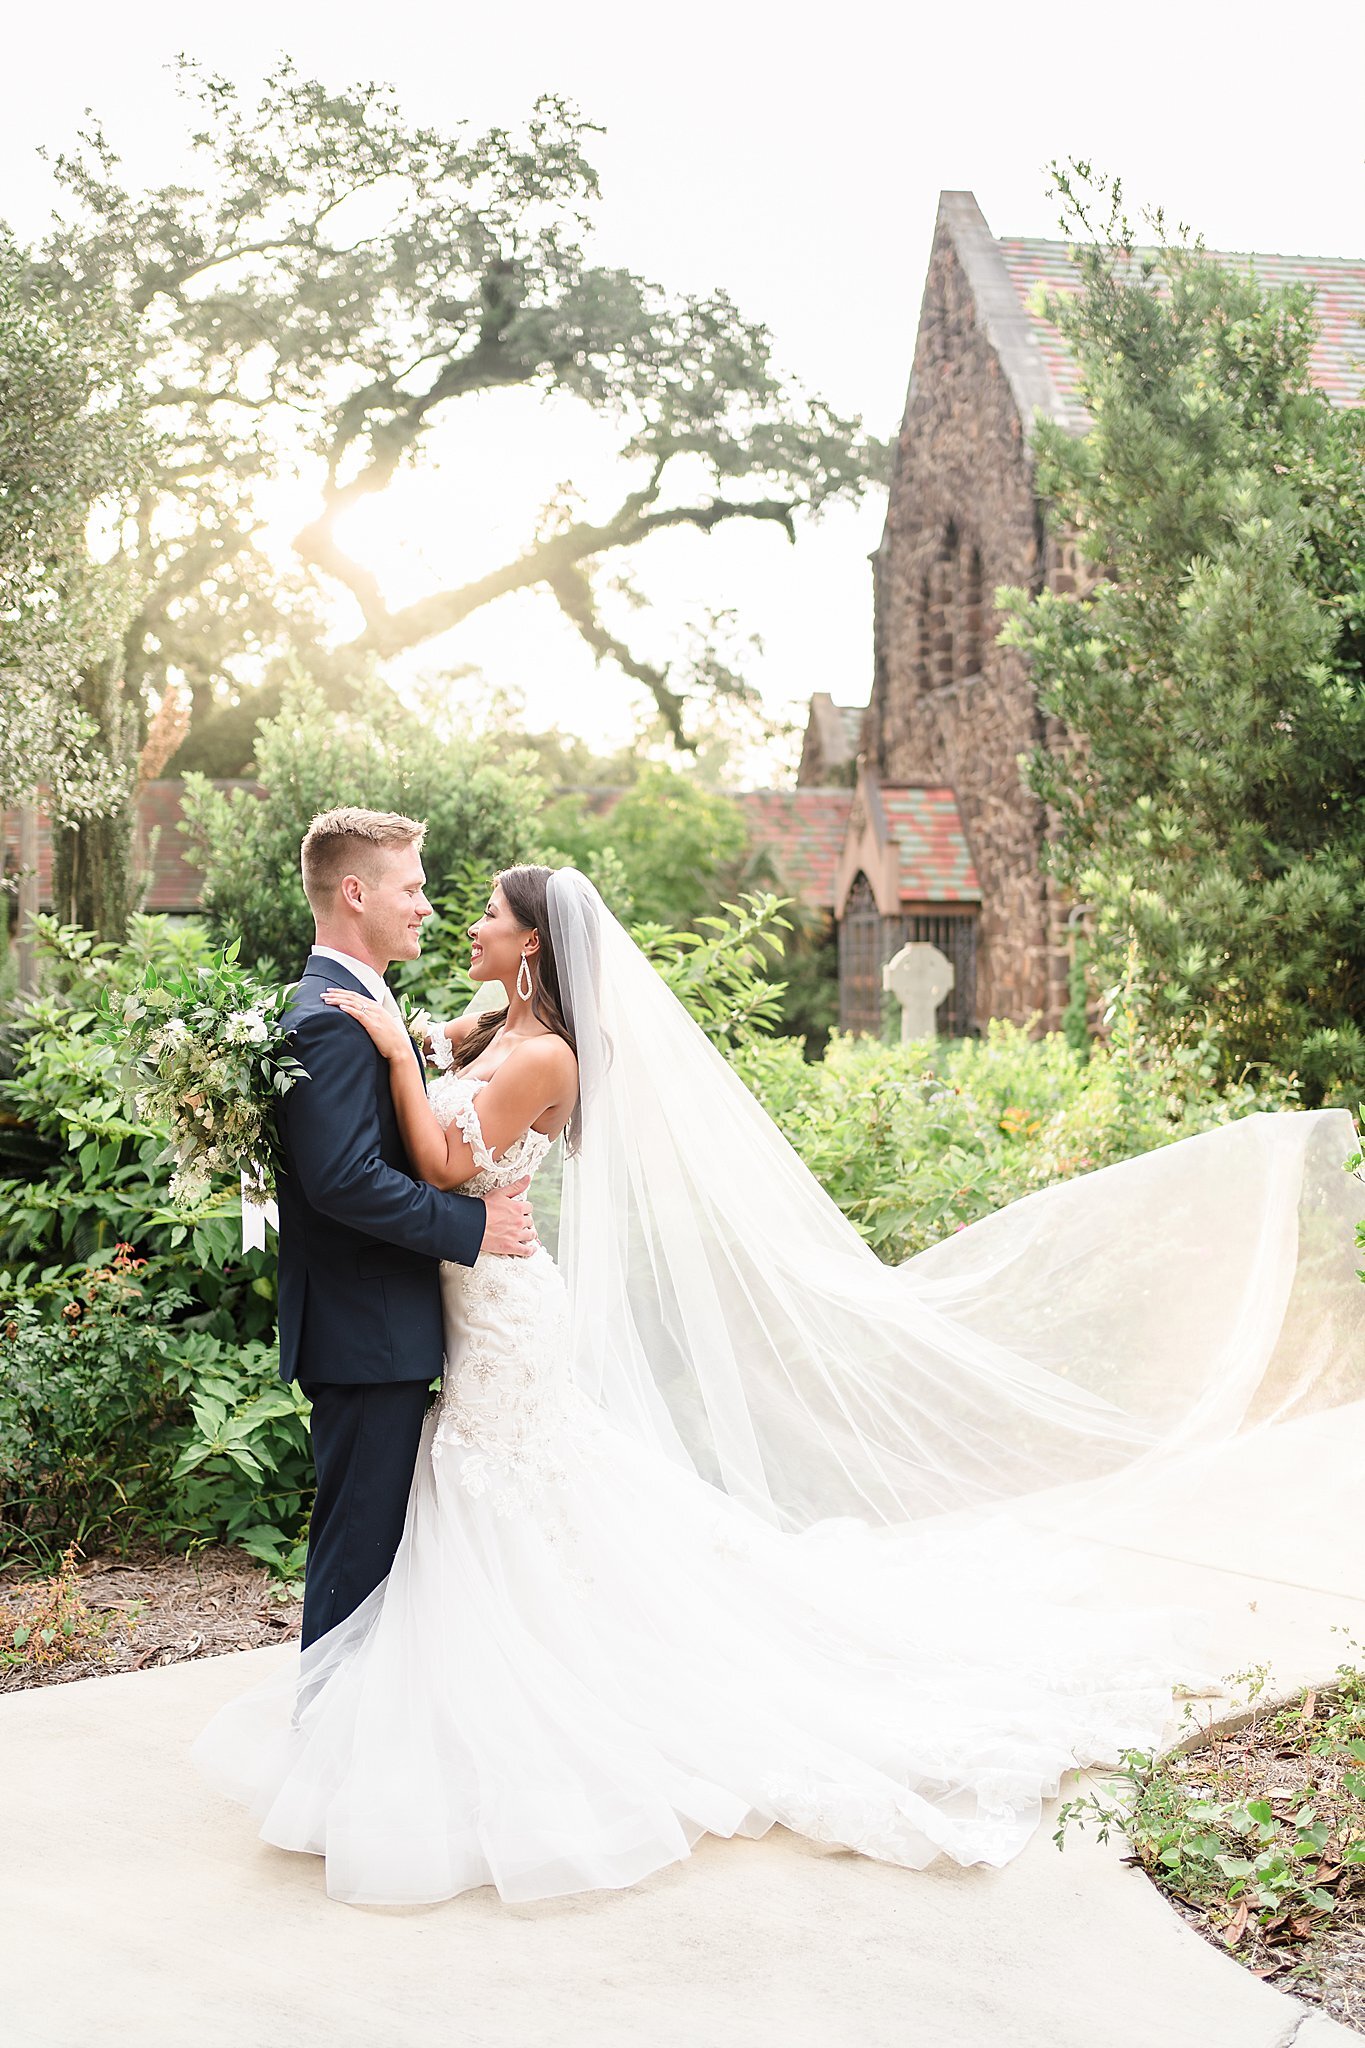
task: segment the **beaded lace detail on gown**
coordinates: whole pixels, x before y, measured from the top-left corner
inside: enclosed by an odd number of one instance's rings
[[[562,1477],[556,1441],[570,1421],[567,1306],[561,1275],[543,1248],[528,1259],[481,1255],[473,1268],[444,1264],[441,1278],[447,1342],[445,1377],[433,1431],[432,1458],[452,1457],[461,1486],[472,1496],[488,1495],[500,1514],[525,1506],[552,1479]],[[460,1191],[476,1196],[536,1173],[551,1148],[552,1140],[530,1129],[496,1161],[485,1144],[475,1100],[488,1083],[458,1071],[435,1081],[428,1094],[441,1127],[458,1126],[480,1168]]]

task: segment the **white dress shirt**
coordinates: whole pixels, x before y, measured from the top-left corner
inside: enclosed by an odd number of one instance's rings
[[[387,1010],[401,1017],[401,1011],[396,999],[383,977],[369,964],[332,947],[315,944],[310,948],[310,957],[322,957],[340,964],[362,983],[368,993]]]

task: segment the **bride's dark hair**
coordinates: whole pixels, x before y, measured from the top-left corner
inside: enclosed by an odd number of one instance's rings
[[[543,866],[520,864],[497,874],[492,886],[501,888],[509,911],[524,930],[536,931],[540,949],[531,968],[532,987],[531,1008],[537,1019],[566,1042],[577,1055],[577,1043],[564,1011],[550,928],[547,891],[553,869]],[[508,1009],[503,1007],[485,1012],[465,1038],[454,1047],[454,1067],[459,1070],[475,1061],[507,1019]]]

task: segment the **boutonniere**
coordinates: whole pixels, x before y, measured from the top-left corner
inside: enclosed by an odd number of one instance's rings
[[[400,1007],[407,1032],[424,1062],[428,1059],[428,1048],[434,1032],[433,1024],[428,1012],[423,1008],[411,1008],[406,998],[400,998]]]

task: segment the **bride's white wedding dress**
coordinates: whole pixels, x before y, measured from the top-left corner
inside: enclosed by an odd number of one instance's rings
[[[583,1145],[567,1163],[561,1254],[443,1267],[447,1374],[423,1434],[402,1543],[388,1580],[289,1673],[223,1710],[198,1741],[195,1758],[221,1788],[250,1805],[267,1842],[325,1856],[328,1892],[353,1903],[428,1903],[490,1882],[511,1902],[630,1883],[684,1856],[702,1833],[758,1835],[774,1824],[897,1863],[1003,1863],[1021,1848],[1066,1769],[1156,1740],[1197,1653],[1176,1643],[1180,1617],[1105,1610],[1064,1584],[1067,1560],[1017,1507],[1102,1497],[1117,1466],[1141,1473],[1168,1441],[1179,1456],[1292,1406],[1343,1358],[1350,1371],[1327,1400],[1358,1391],[1358,1296],[1337,1181],[1349,1118],[1257,1118],[1031,1198],[894,1272],[870,1255],[577,876],[558,888],[555,949],[579,1044]],[[466,1136],[480,1165],[470,1193],[541,1170],[549,1141],[530,1131],[495,1162],[483,1145],[476,1078],[456,1073],[432,1084],[432,1107]],[[1190,1233],[1199,1216],[1216,1218],[1224,1274]]]
[[[573,1384],[564,1281],[543,1248],[528,1260],[482,1256],[472,1269],[442,1266],[448,1365],[444,1390],[427,1421],[402,1544],[388,1581],[303,1658],[302,1705],[291,1720],[293,1682],[230,1707],[199,1743],[199,1761],[258,1814],[267,1842],[326,1855],[328,1892],[349,1902],[427,1902],[493,1882],[508,1901],[628,1884],[682,1856],[702,1832],[757,1834],[774,1824],[918,1868],[943,1851],[963,1862],[1003,1863],[1020,1848],[1064,1769],[1155,1737],[1169,1711],[1169,1668],[1123,1624],[1062,1606],[1043,1619],[999,1554],[976,1561],[965,1601],[962,1558],[936,1566],[932,1541],[886,1541],[853,1521],[796,1536],[774,1528],[701,1478],[616,1428]],[[476,1102],[483,1082],[455,1073],[430,1090],[441,1123],[457,1122],[481,1163],[471,1194],[536,1171],[550,1142],[530,1132],[495,1163],[484,1149]]]

